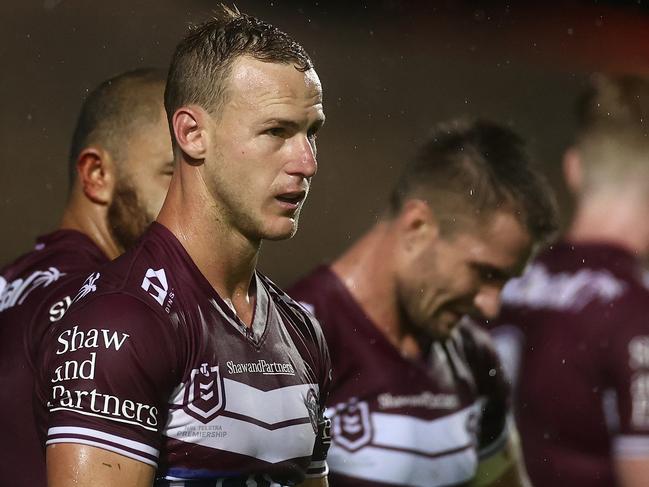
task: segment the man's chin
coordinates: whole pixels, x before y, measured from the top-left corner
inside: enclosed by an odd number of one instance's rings
[[[446,317],[446,316],[436,320],[428,328],[429,333],[433,339],[439,340],[443,340],[449,338],[454,330],[457,326],[461,320],[461,316],[457,317]]]
[[[273,241],[279,241],[292,238],[296,234],[298,227],[298,223],[297,218],[292,218],[284,217],[269,228],[267,228],[263,235],[263,239]]]

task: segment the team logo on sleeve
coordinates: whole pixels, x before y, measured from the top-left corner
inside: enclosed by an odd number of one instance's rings
[[[217,416],[218,416],[225,407],[225,402],[223,380],[219,370],[219,366],[210,366],[206,363],[203,363],[200,368],[192,370],[189,382],[185,389],[184,408],[186,413],[203,423],[208,423]]]
[[[318,429],[318,419],[319,415],[318,398],[316,393],[314,389],[310,388],[305,399],[305,405],[307,409],[309,416],[310,421],[314,431],[317,433]]]
[[[141,285],[142,289],[147,292],[162,306],[164,303],[168,290],[168,285],[165,272],[163,268],[156,270],[149,268],[146,272]]]
[[[366,401],[358,401],[354,398],[350,402],[337,405],[332,419],[332,430],[334,442],[347,450],[352,451],[358,450],[370,442],[372,436],[369,406]]]
[[[90,293],[97,291],[96,282],[100,276],[100,272],[96,272],[89,275],[75,297],[72,301],[73,303],[83,298]]]

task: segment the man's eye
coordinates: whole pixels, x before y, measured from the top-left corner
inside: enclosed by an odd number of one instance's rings
[[[276,137],[280,137],[284,136],[285,132],[285,130],[281,127],[274,127],[267,130],[266,133],[272,136]]]

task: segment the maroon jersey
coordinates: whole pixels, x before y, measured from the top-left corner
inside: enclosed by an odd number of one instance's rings
[[[78,288],[88,270],[104,263],[107,259],[88,237],[81,233],[69,230],[60,230],[37,239],[35,249],[19,258],[0,271],[0,389],[3,393],[0,403],[0,422],[2,430],[11,443],[10,447],[4,448],[0,465],[0,479],[11,479],[11,485],[20,486],[45,485],[45,464],[41,446],[37,437],[31,405],[34,379],[31,352],[38,347],[41,337],[51,322],[59,320],[72,298],[68,294],[69,287]]]
[[[325,266],[291,287],[289,293],[313,311],[323,327],[332,358],[333,376],[327,414],[332,420],[332,444],[328,459],[331,483],[337,487],[352,486],[419,486],[426,487],[463,485],[474,477],[480,454],[487,455],[504,445],[508,402],[508,387],[504,380],[495,351],[491,348],[487,334],[469,323],[459,325],[448,340],[429,343],[427,355],[418,362],[404,358],[366,315],[338,278]]]
[[[527,467],[534,486],[563,485],[575,487],[615,487],[612,456],[649,456],[649,293],[643,285],[639,263],[632,255],[619,248],[603,245],[574,245],[560,243],[553,246],[530,265],[523,276],[508,283],[503,294],[503,309],[500,319],[490,325],[516,385],[516,411]]]
[[[177,239],[163,226],[155,222],[137,246],[87,279],[64,318],[50,332],[44,352],[39,398],[44,408],[41,424],[47,435],[46,444],[73,443],[97,446],[157,467],[157,485],[183,485],[184,481],[204,480],[212,485],[293,485],[308,477],[325,476],[327,468],[323,452],[329,437],[323,412],[330,374],[329,358],[319,325],[305,311],[261,274],[255,273],[256,303],[252,326],[247,328],[201,273]]]

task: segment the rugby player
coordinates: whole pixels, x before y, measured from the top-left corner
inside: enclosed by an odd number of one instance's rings
[[[536,259],[521,278],[513,281],[504,289],[502,318],[490,324],[498,346],[503,353],[517,388],[515,407],[521,434],[526,465],[534,485],[569,485],[575,487],[634,487],[647,485],[649,474],[649,292],[642,281],[642,258],[649,256],[649,81],[635,76],[600,76],[595,78],[579,104],[577,137],[564,156],[565,180],[576,197],[576,212],[564,237]]]
[[[261,20],[221,6],[213,19],[195,28],[176,46],[164,96],[175,152],[175,170],[161,214],[134,249],[88,277],[62,321],[55,328],[45,349],[41,404],[46,405],[48,485],[100,486],[196,485],[257,486],[297,485],[326,486],[328,429],[323,413],[330,372],[329,356],[318,323],[255,268],[262,239],[287,239],[295,233],[301,208],[316,170],[315,135],[324,121],[321,84],[306,51],[289,36]]]
[[[153,220],[162,206],[173,168],[171,142],[163,105],[164,73],[150,68],[122,74],[106,81],[89,94],[82,106],[71,145],[69,162],[70,188],[67,202],[58,230],[37,239],[35,249],[0,270],[0,383],[3,393],[0,403],[0,422],[2,430],[11,438],[11,447],[3,448],[0,475],[14,486],[45,485],[45,459],[36,432],[31,404],[34,378],[32,367],[41,338],[51,323],[59,320],[89,271],[117,256],[135,240]]]
[[[499,308],[499,295],[504,282],[521,271],[536,242],[543,241],[554,229],[554,207],[545,184],[529,165],[520,139],[507,128],[485,121],[451,123],[440,125],[405,169],[393,191],[387,211],[375,225],[331,265],[318,268],[288,291],[312,310],[323,326],[334,369],[327,411],[332,420],[332,445],[329,457],[332,486],[416,486],[485,485],[528,486],[518,458],[514,429],[508,419],[508,386],[487,335],[462,316],[495,317]]]

